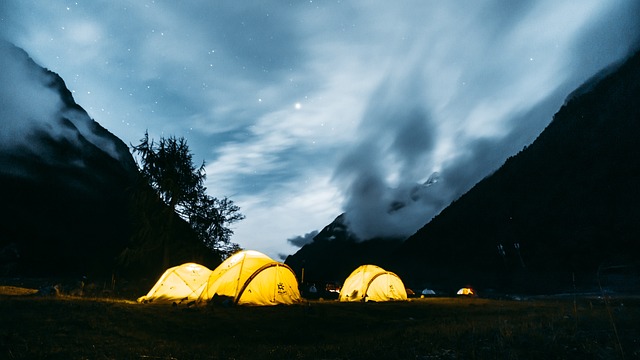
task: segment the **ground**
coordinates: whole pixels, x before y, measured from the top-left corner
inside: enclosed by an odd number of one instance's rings
[[[475,298],[429,298],[393,303],[339,303],[335,301],[314,300],[291,306],[261,307],[183,307],[139,304],[130,299],[60,296],[40,296],[27,289],[0,286],[0,359],[300,359],[568,359],[625,359],[640,358],[640,298],[601,296],[567,296],[563,298],[532,298],[521,300],[502,300]]]

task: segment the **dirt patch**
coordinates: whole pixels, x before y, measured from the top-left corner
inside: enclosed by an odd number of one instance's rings
[[[0,286],[0,295],[11,296],[18,296],[33,295],[37,293],[39,291],[36,289],[28,288],[12,286]]]

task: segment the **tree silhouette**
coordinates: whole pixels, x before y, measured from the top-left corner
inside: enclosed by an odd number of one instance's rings
[[[240,208],[227,198],[220,199],[207,195],[204,183],[206,178],[204,161],[198,168],[193,163],[193,156],[189,149],[185,138],[171,136],[167,138],[161,137],[157,143],[149,138],[147,131],[138,145],[132,147],[140,173],[145,181],[165,206],[163,212],[153,214],[163,218],[162,225],[166,231],[162,231],[159,239],[145,238],[152,233],[157,235],[157,231],[145,231],[146,224],[151,227],[157,221],[142,221],[142,229],[137,234],[144,239],[138,239],[139,243],[163,247],[163,265],[168,266],[170,236],[175,233],[176,215],[188,223],[199,240],[223,258],[229,255],[228,253],[239,248],[237,244],[230,243],[230,238],[233,232],[228,226],[232,223],[244,219],[243,215],[239,212]]]

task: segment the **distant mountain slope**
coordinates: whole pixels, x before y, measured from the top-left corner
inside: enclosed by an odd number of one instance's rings
[[[75,101],[60,76],[36,65],[25,52],[8,43],[1,43],[2,67],[0,71],[2,111],[2,144],[0,148],[0,196],[2,203],[0,214],[0,249],[2,253],[0,274],[14,272],[40,274],[44,270],[50,273],[83,272],[89,273],[105,269],[111,272],[113,258],[124,248],[131,230],[130,226],[127,190],[131,189],[137,176],[135,164],[126,144],[91,119]]]
[[[359,266],[365,263],[374,263],[384,267],[385,263],[380,263],[382,255],[397,248],[401,243],[403,239],[374,239],[362,242],[357,239],[349,230],[345,222],[345,216],[343,213],[316,235],[311,243],[305,245],[297,252],[286,259],[285,263],[291,267],[299,276],[304,272],[306,282],[320,283],[326,281],[341,282],[354,270]]]
[[[531,145],[506,161],[502,167],[476,185],[406,241],[394,240],[359,241],[350,234],[341,216],[285,261],[298,272],[304,267],[308,278],[315,280],[343,280],[358,264],[373,263],[398,273],[409,288],[419,289],[429,287],[451,292],[465,285],[486,289],[540,293],[570,289],[574,286],[595,288],[597,271],[623,282],[617,287],[640,289],[638,270],[640,259],[640,124],[640,54],[634,54],[623,63],[605,70],[573,92],[548,126]]]
[[[640,260],[640,128],[640,53],[636,53],[618,68],[599,75],[572,94],[550,124],[530,146],[506,161],[500,169],[480,182],[407,240],[393,255],[394,269],[408,280],[419,285],[430,284],[450,288],[470,283],[480,287],[490,287],[537,292],[571,288],[574,282],[581,286],[594,286],[597,272],[613,268],[633,270]]]
[[[162,205],[141,182],[135,163],[127,145],[96,122],[74,100],[62,79],[58,75],[39,66],[22,50],[5,42],[0,43],[0,153],[0,276],[21,275],[53,276],[58,275],[84,275],[109,276],[117,270],[130,269],[129,274],[141,275],[157,273],[162,265],[162,250],[142,248],[130,242],[133,234],[141,229],[139,212],[156,213],[162,210]],[[192,253],[204,254],[208,251],[185,224],[173,238],[178,239],[171,249],[173,264],[193,259]],[[133,199],[146,199],[145,208],[134,207]],[[126,253],[127,265],[118,261]],[[158,227],[151,224],[144,231]]]

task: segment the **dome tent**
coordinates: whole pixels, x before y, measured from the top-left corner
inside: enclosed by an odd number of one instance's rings
[[[470,287],[463,287],[458,290],[456,294],[459,295],[472,296],[476,295],[475,291]]]
[[[407,295],[406,290],[402,281],[395,273],[387,271],[375,265],[362,265],[352,272],[345,281],[341,289],[339,296],[339,301],[345,302],[362,301],[374,301],[378,302],[385,301],[390,301],[407,300]]]
[[[228,258],[213,271],[206,282],[198,300],[199,303],[205,303],[215,299],[230,300],[233,304],[248,305],[265,305],[292,304],[300,301],[301,297],[298,288],[298,284],[294,273],[289,266],[275,261],[269,257],[257,251],[248,250],[239,252]]]
[[[211,270],[204,266],[194,263],[186,263],[181,265],[167,269],[152,288],[146,295],[137,299],[138,302],[145,303],[151,302],[156,303],[186,303],[197,300],[209,278]]]

